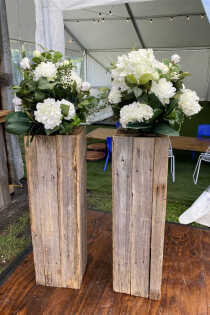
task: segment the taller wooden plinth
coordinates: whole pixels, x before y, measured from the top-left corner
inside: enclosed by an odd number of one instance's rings
[[[87,261],[87,247],[86,222],[87,218],[86,195],[86,138],[84,129],[80,127],[74,135],[66,136],[35,136],[31,144],[27,147],[27,138],[25,141],[28,185],[29,193],[33,250],[37,284],[56,287],[80,288]]]
[[[160,299],[161,293],[162,271],[166,206],[168,168],[168,152],[169,142],[167,137],[135,137],[127,135],[117,135],[113,137],[113,285],[114,291],[154,299]]]

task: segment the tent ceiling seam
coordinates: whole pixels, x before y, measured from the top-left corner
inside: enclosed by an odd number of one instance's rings
[[[146,48],[146,46],[142,37],[138,26],[136,22],[135,18],[131,9],[128,3],[125,3],[125,6],[129,16],[133,25],[135,31],[140,43],[143,48]]]

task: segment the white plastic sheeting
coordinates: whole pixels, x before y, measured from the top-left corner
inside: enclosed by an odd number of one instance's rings
[[[179,222],[182,224],[189,224],[193,222],[196,222],[203,225],[210,227],[210,185],[201,195],[192,205],[192,206],[183,213],[179,218]]]

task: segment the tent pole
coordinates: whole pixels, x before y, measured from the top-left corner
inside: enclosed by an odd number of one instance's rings
[[[125,8],[126,6],[127,11],[132,23],[135,30],[137,36],[142,47],[142,48],[146,48],[145,44],[142,37],[139,29],[134,16],[129,4],[127,3],[125,3]]]
[[[108,69],[97,59],[91,54],[90,54],[88,50],[79,40],[70,30],[66,25],[64,22],[64,29],[67,33],[79,46],[83,51],[86,51],[86,56],[88,56],[98,64],[107,72],[109,72],[109,69]]]

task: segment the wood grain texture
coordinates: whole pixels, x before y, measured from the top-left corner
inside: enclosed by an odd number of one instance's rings
[[[162,138],[156,138],[155,141],[154,159],[153,182],[153,191],[152,214],[151,244],[151,251],[150,274],[150,293],[149,295],[151,299],[160,299],[161,294],[162,272],[163,253],[164,243],[165,220],[166,214],[167,185],[168,171],[168,155],[169,141],[167,137]]]
[[[44,285],[58,287],[68,287],[78,289],[81,285],[83,275],[85,271],[87,255],[86,250],[86,167],[85,155],[86,147],[84,129],[79,134],[70,136],[36,136],[28,148],[26,145],[26,157],[30,205],[32,238],[34,251],[34,260],[36,272],[36,283]]]
[[[6,207],[10,202],[11,201],[9,191],[8,175],[7,160],[5,145],[3,130],[3,128],[0,124],[0,209],[2,209]]]
[[[4,123],[5,121],[5,119],[6,115],[7,115],[12,111],[6,110],[0,110],[0,123]]]
[[[130,223],[131,225],[130,217],[130,213],[132,205],[132,200],[130,197],[132,193],[132,162],[133,140],[132,138],[114,137],[113,141],[112,178],[113,200],[113,288],[115,292],[130,293],[131,291],[131,271],[130,267],[131,261],[131,248]]]
[[[112,235],[111,231],[112,217],[110,213],[106,213],[93,211],[88,211],[88,267],[80,290],[44,287],[35,285],[35,277],[32,254],[26,257],[23,261],[0,288],[0,314],[5,315],[16,314],[21,315],[25,314],[30,315],[48,314],[59,315],[125,315],[129,314],[172,315],[209,315],[210,275],[210,231],[176,224],[166,224],[163,272],[162,299],[158,301],[151,300],[113,292],[112,285]]]
[[[133,201],[130,210],[130,216],[131,224],[130,228],[131,240],[131,262],[130,266],[131,278],[131,295],[146,297],[149,297],[150,261],[150,257],[152,213],[153,198],[152,194],[153,184],[153,174],[154,170],[153,167],[155,138],[137,138],[133,137],[133,149],[132,156],[133,162],[132,173],[132,194],[128,197]],[[123,189],[120,193],[124,194]]]
[[[113,157],[113,264],[113,286],[115,291],[143,297],[150,297],[156,299],[160,298],[164,236],[168,168],[168,138],[164,137],[135,137],[130,134],[126,134],[118,133],[114,138]]]

